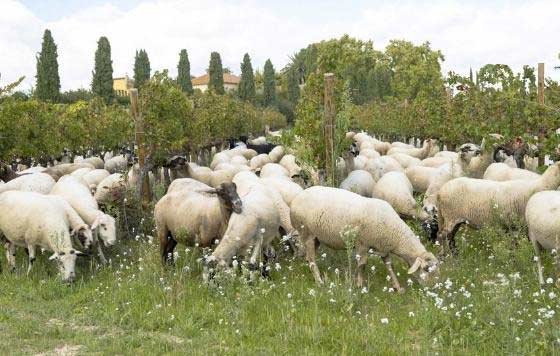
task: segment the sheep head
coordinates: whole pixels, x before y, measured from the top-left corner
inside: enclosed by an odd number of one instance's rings
[[[409,269],[407,274],[415,274],[419,283],[424,285],[431,284],[436,280],[439,275],[438,263],[439,263],[438,259],[430,252],[426,251],[416,258],[416,259]]]
[[[216,194],[225,205],[227,209],[235,213],[240,214],[242,211],[242,202],[237,192],[237,187],[235,183],[231,182],[225,182],[220,184],[217,188],[210,190],[206,193],[212,194]]]

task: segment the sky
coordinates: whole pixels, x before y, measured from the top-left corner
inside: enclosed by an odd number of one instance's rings
[[[149,55],[152,71],[166,69],[175,77],[179,51],[183,48],[188,50],[192,75],[204,74],[212,51],[220,52],[223,64],[238,75],[243,53],[250,53],[254,68],[261,68],[269,57],[278,71],[287,64],[291,55],[311,43],[348,34],[364,40],[372,40],[375,48],[381,50],[393,39],[406,39],[418,44],[429,41],[433,49],[441,50],[445,57],[442,68],[444,74],[451,70],[462,74],[488,63],[505,63],[518,72],[525,63],[533,66],[544,61],[546,76],[560,80],[560,70],[552,69],[559,64],[560,0],[424,1],[400,0],[385,1],[307,0],[262,1],[250,0],[209,0],[205,1],[177,0],[58,0],[0,0],[0,86],[23,75],[27,77],[19,89],[28,90],[35,84],[36,54],[40,49],[43,32],[46,28],[51,30],[58,48],[62,90],[90,87],[95,49],[100,36],[108,36],[112,49],[114,76],[132,75],[135,50],[145,48]]]

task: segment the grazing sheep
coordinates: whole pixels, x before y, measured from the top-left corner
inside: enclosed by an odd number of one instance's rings
[[[458,154],[457,152],[449,151],[440,151],[433,156],[433,158],[444,158],[452,160],[454,160],[458,158]]]
[[[282,146],[276,146],[270,151],[269,156],[270,159],[272,163],[278,163],[284,155],[285,153],[284,147]]]
[[[97,250],[101,262],[105,265],[106,261],[98,239],[101,239],[106,247],[113,245],[116,241],[116,223],[113,217],[100,211],[97,202],[91,194],[89,189],[82,184],[77,178],[70,176],[64,176],[57,182],[51,191],[50,195],[58,196],[66,200],[80,216],[90,227],[93,233],[93,242],[94,246]]]
[[[34,166],[36,167],[31,167],[17,173],[18,175],[22,175],[32,173],[43,173],[46,169],[45,167],[39,166]]]
[[[425,167],[420,165],[411,167],[405,170],[406,175],[412,185],[415,192],[421,193],[425,193],[429,187],[430,183],[437,175],[439,171],[439,168]]]
[[[117,173],[122,173],[126,171],[128,166],[128,159],[123,155],[119,155],[114,157],[113,157],[105,162],[103,168],[112,174]]]
[[[215,167],[221,163],[229,163],[231,158],[227,152],[228,151],[222,151],[213,156],[212,160],[209,167],[214,171]]]
[[[465,223],[474,228],[479,228],[490,223],[496,218],[501,225],[512,226],[519,219],[523,220],[525,216],[525,208],[530,197],[540,191],[557,189],[560,184],[560,163],[556,163],[548,168],[540,178],[529,181],[516,180],[501,182],[462,177],[447,182],[440,190],[437,196],[438,218],[439,231],[438,238],[442,243],[447,240],[452,251],[456,251],[454,236],[460,226]]]
[[[17,178],[11,180],[0,187],[0,193],[7,191],[17,190],[20,191],[35,192],[43,194],[48,194],[54,185],[55,181],[50,175],[43,173],[36,173],[32,174],[21,175]]]
[[[515,168],[510,168],[507,164],[503,163],[492,163],[486,170],[484,174],[483,179],[497,181],[520,180],[531,180],[540,178],[540,175],[534,172],[525,169]]]
[[[350,191],[365,197],[372,197],[373,190],[376,183],[370,173],[364,170],[353,170],[341,183],[339,188]]]
[[[261,170],[259,176],[263,178],[272,177],[291,179],[288,170],[281,165],[276,163],[269,163],[265,165],[264,165]]]
[[[93,168],[80,168],[71,173],[70,175],[77,178],[81,178],[85,175],[93,170]]]
[[[82,176],[82,179],[87,183],[91,190],[95,190],[100,182],[105,178],[109,176],[110,174],[107,170],[103,169],[96,169],[89,172]]]
[[[9,165],[1,161],[0,162],[0,180],[5,181],[3,182],[8,182],[12,180],[21,176],[23,174],[19,174],[15,173]]]
[[[322,279],[315,258],[316,247],[320,243],[337,250],[344,249],[350,245],[349,241],[345,241],[345,237],[355,233],[356,239],[353,243],[358,260],[358,270],[357,281],[358,285],[363,285],[364,281],[363,273],[367,263],[368,251],[371,248],[382,257],[396,290],[402,290],[392,267],[390,255],[397,255],[406,261],[410,267],[407,273],[416,275],[420,281],[428,281],[429,272],[436,272],[438,260],[433,254],[426,250],[418,238],[387,202],[376,199],[365,198],[353,193],[340,189],[318,186],[307,189],[297,196],[292,203],[291,214],[294,225],[298,227],[301,241],[305,244],[307,260],[317,283],[322,284]]]
[[[60,268],[64,282],[72,282],[75,277],[75,265],[76,257],[83,254],[79,251],[75,250],[72,246],[70,230],[86,238],[83,245],[87,248],[91,242],[92,238],[91,230],[65,200],[59,197],[48,196],[32,192],[9,191],[0,195],[0,231],[7,242],[6,256],[11,269],[15,271],[15,253],[16,246],[28,248],[29,260],[28,274],[36,257],[36,246],[54,252],[50,259],[57,259],[60,263]]]
[[[108,176],[101,181],[98,185],[96,191],[94,195],[95,200],[100,204],[105,204],[114,203],[121,200],[124,196],[126,189],[126,184],[123,175],[119,173],[115,173]]]
[[[368,171],[371,174],[375,181],[378,181],[382,176],[388,172],[395,171],[403,172],[402,166],[400,165],[398,161],[393,158],[389,156],[380,156],[382,157],[372,160],[368,160],[364,166],[364,170]]]
[[[482,178],[486,170],[494,160],[494,152],[496,145],[493,138],[490,136],[487,143],[486,137],[482,142],[480,150],[475,150],[481,154],[475,157],[459,156],[459,160],[463,167],[466,176],[472,178]]]
[[[413,157],[410,156],[404,153],[394,153],[389,156],[397,161],[403,169],[405,169],[414,166],[419,165],[421,161],[420,159]]]
[[[244,156],[240,155],[235,155],[237,156],[232,157],[230,161],[231,164],[234,165],[243,165],[247,166],[248,165],[248,161]]]
[[[381,156],[377,151],[372,148],[368,148],[366,149],[360,150],[359,155],[360,156],[362,156],[368,159],[375,159],[381,157]]]
[[[94,166],[88,163],[66,163],[47,168],[42,172],[49,175],[56,181],[62,176],[70,174],[79,169],[83,168],[87,168],[94,169]]]
[[[415,218],[417,214],[417,206],[416,201],[413,196],[413,188],[410,182],[404,173],[395,171],[383,175],[374,187],[372,197],[386,201],[392,206],[399,215],[406,218]]]
[[[392,147],[387,153],[388,156],[394,153],[404,153],[416,158],[420,159],[424,159],[428,157],[434,145],[434,141],[430,139],[425,140],[422,148],[418,148],[396,147]]]
[[[541,255],[542,249],[560,251],[560,192],[556,191],[543,191],[535,194],[529,199],[526,207],[525,216],[528,227],[528,236],[533,246],[535,253],[535,259],[538,269],[538,280],[541,285],[545,284],[543,273],[543,267],[541,263]],[[556,269],[560,271],[560,258],[556,253]]]
[[[272,162],[268,154],[260,154],[250,159],[250,166],[251,170],[258,172],[262,167],[268,163],[272,163]]]
[[[261,176],[260,180],[264,185],[276,189],[280,193],[285,203],[289,206],[291,206],[291,203],[298,194],[303,191],[303,188],[298,184],[288,179],[283,178],[279,177],[272,177],[262,178]]]
[[[438,168],[442,166],[450,163],[454,159],[447,157],[443,157],[439,156],[441,157],[429,157],[420,161],[419,165],[421,166],[434,168]]]
[[[74,163],[88,163],[94,166],[95,169],[103,169],[105,164],[103,160],[99,157],[93,157],[85,158],[85,160],[82,156],[81,160],[77,155],[74,159]]]
[[[288,170],[290,178],[294,178],[296,176],[300,176],[302,171],[302,169],[296,162],[296,158],[294,155],[288,154],[283,156],[279,163],[281,165]]]
[[[225,183],[216,188],[204,187],[188,178],[174,181],[175,186],[170,186],[170,191],[157,202],[154,211],[154,216],[160,244],[162,263],[173,262],[173,251],[178,242],[187,245],[193,245],[197,244],[204,247],[210,246],[215,241],[220,239],[226,228],[232,212],[241,213],[243,209],[243,205],[237,193],[235,183]]]

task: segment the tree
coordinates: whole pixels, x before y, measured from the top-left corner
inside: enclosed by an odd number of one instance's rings
[[[93,94],[103,98],[106,103],[110,103],[114,98],[113,83],[113,72],[111,56],[111,49],[110,44],[107,38],[103,36],[99,40],[97,49],[95,53],[95,65],[94,70],[92,73],[93,77],[91,87]]]
[[[256,94],[255,81],[251,60],[247,52],[243,57],[243,61],[241,64],[241,77],[238,89],[238,93],[239,97],[243,100],[252,102],[255,98]]]
[[[288,100],[295,105],[298,102],[300,94],[299,81],[299,74],[297,73],[297,69],[293,68],[290,68],[287,72],[287,90]]]
[[[144,83],[150,79],[150,72],[151,72],[149,59],[146,51],[142,49],[136,52],[134,68],[134,79],[136,88],[140,88]]]
[[[60,79],[58,71],[57,51],[57,47],[51,34],[50,30],[46,29],[44,33],[41,51],[37,57],[37,65],[36,84],[35,95],[41,100],[57,102],[60,96]]]
[[[223,94],[225,93],[223,77],[223,71],[221,59],[219,52],[212,52],[211,54],[209,66],[209,78],[208,89],[218,94]]]
[[[180,56],[178,66],[178,72],[177,81],[182,91],[190,95],[193,91],[192,83],[190,73],[190,64],[187,51],[186,49],[182,49],[179,56]]]
[[[269,58],[265,63],[263,74],[263,106],[271,106],[275,104],[276,100],[276,85],[275,74],[273,66]]]

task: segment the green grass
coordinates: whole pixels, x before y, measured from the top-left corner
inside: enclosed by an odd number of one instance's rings
[[[60,352],[65,348],[78,354],[299,354],[472,354],[559,354],[560,341],[558,288],[552,283],[540,291],[532,261],[532,249],[524,236],[515,250],[511,250],[511,236],[495,228],[476,232],[462,229],[458,236],[459,257],[447,259],[442,265],[440,284],[428,289],[407,284],[406,266],[399,260],[394,266],[407,292],[400,295],[392,292],[381,259],[373,257],[368,264],[368,288],[361,291],[345,278],[348,265],[346,253],[320,249],[318,262],[321,271],[327,274],[325,287],[316,286],[304,261],[281,255],[277,266],[272,265],[271,279],[249,285],[244,278],[221,278],[218,286],[201,283],[200,250],[178,246],[179,257],[176,265],[165,270],[161,267],[157,243],[150,243],[146,237],[124,241],[111,252],[112,266],[94,270],[87,259],[78,265],[78,281],[71,286],[61,285],[52,262],[47,261],[48,254],[40,255],[29,278],[25,273],[26,263],[24,254],[18,256],[18,272],[0,274],[0,351],[11,354],[32,354],[40,352]],[[547,277],[555,276],[551,258],[545,258]]]

